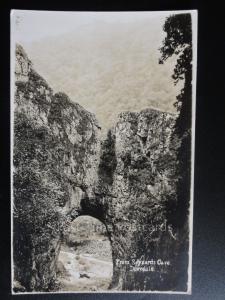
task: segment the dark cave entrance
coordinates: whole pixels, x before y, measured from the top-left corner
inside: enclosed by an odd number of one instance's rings
[[[60,290],[71,291],[103,291],[108,289],[112,280],[113,271],[112,252],[111,245],[105,225],[96,218],[88,216],[78,216],[71,224],[62,242],[58,258],[58,276],[57,278],[60,285]]]

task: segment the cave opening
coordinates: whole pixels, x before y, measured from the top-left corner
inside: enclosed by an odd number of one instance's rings
[[[100,221],[92,216],[78,216],[70,225],[62,241],[57,263],[57,281],[60,286],[60,290],[69,291],[101,291],[108,290],[112,280],[113,270],[112,252],[111,245],[105,225]]]

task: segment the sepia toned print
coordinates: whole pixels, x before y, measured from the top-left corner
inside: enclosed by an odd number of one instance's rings
[[[25,11],[13,10],[11,17],[11,66],[12,180],[12,292],[17,294],[24,293],[43,293],[110,292],[191,293],[192,255],[193,184],[196,64],[196,49],[197,15],[195,11],[149,12],[69,12]]]

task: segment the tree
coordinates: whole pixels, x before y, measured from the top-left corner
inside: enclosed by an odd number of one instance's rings
[[[179,120],[176,127],[178,135],[182,136],[185,131],[191,129],[191,113],[192,109],[191,104],[192,78],[192,39],[191,18],[191,14],[177,14],[167,18],[163,28],[167,35],[163,42],[163,45],[160,49],[161,55],[160,63],[162,63],[174,54],[178,56],[177,60],[172,77],[176,85],[179,80],[184,80],[184,86],[180,93],[177,97],[177,101],[175,102],[175,106],[180,113]]]
[[[190,180],[191,172],[190,168],[191,164],[191,132],[192,110],[192,31],[191,14],[177,14],[171,16],[166,19],[163,29],[166,33],[166,36],[163,42],[163,46],[160,48],[161,56],[159,63],[164,63],[167,59],[173,55],[177,55],[177,60],[172,77],[174,80],[174,84],[177,84],[179,80],[184,80],[184,85],[176,99],[175,106],[179,114],[176,122],[172,139],[172,144],[174,144],[176,148],[177,158],[178,164],[175,176],[177,179],[177,204],[175,208],[176,212],[173,211],[171,215],[174,225],[179,228],[184,226],[187,221],[190,195]],[[181,141],[178,144],[177,141]]]
[[[161,56],[159,63],[164,63],[170,56],[177,55],[177,60],[172,77],[176,85],[180,80],[184,81],[184,85],[176,99],[175,106],[179,114],[175,124],[174,131],[171,138],[171,151],[175,154],[174,158],[176,167],[171,177],[171,181],[175,181],[176,201],[169,200],[167,203],[167,218],[179,236],[177,242],[178,255],[176,259],[176,264],[178,272],[178,277],[180,284],[180,289],[186,289],[185,282],[187,282],[187,275],[189,238],[189,230],[188,221],[190,202],[191,165],[191,134],[192,112],[192,29],[191,14],[177,14],[171,16],[166,19],[163,29],[167,34],[163,42],[163,46],[160,48]]]

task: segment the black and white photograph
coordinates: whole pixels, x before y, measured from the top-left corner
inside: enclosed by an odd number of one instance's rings
[[[195,116],[197,55],[197,10],[159,11],[130,11],[112,12],[11,10],[11,77],[11,254],[12,294],[57,293],[147,293],[192,294],[192,260],[194,196]]]

